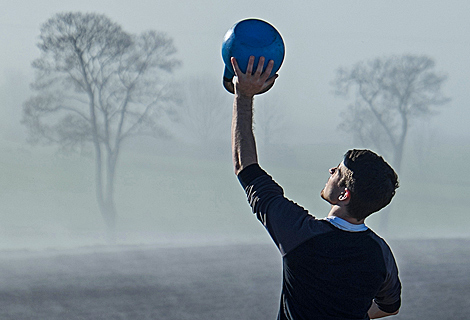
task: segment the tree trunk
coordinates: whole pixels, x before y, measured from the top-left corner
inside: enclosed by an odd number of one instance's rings
[[[380,215],[379,225],[378,228],[378,232],[381,236],[385,237],[389,235],[389,220],[391,212],[391,205],[388,205],[388,206],[384,208],[377,213],[378,214]]]
[[[107,172],[106,194],[107,212],[107,216],[108,240],[112,243],[116,243],[116,233],[117,217],[117,213],[114,198],[114,190],[115,172],[117,160],[117,152],[113,153],[112,151],[108,151]]]
[[[402,131],[398,143],[395,147],[393,151],[394,155],[393,156],[393,161],[392,165],[396,173],[399,174],[401,171],[401,167],[404,151],[405,142],[407,134],[408,128],[408,120],[406,114],[402,114]],[[391,203],[385,208],[380,211],[381,217],[379,226],[383,234],[387,235],[389,231],[389,217],[391,213]]]
[[[108,244],[115,244],[117,236],[116,235],[117,216],[114,201],[113,199],[108,199],[103,207],[102,206],[101,212],[103,216],[106,226],[107,236],[107,240]]]
[[[402,130],[398,142],[394,151],[394,161],[393,166],[398,175],[401,171],[401,166],[403,157],[406,138],[408,130],[408,121],[407,114],[402,112],[401,114],[402,120]]]
[[[108,152],[107,160],[104,167],[101,154],[101,147],[96,147],[97,153],[95,161],[96,167],[96,174],[95,178],[96,184],[96,191],[97,199],[100,211],[105,223],[107,235],[107,240],[109,244],[116,244],[117,213],[114,200],[114,184],[116,161],[116,156]],[[102,171],[106,171],[106,183],[103,183],[103,179],[104,175]]]

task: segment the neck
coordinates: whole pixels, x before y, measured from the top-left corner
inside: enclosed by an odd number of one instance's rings
[[[352,224],[357,224],[355,225],[363,224],[365,220],[366,219],[358,220],[350,216],[349,215],[345,207],[340,206],[336,205],[332,205],[328,217],[336,216]]]

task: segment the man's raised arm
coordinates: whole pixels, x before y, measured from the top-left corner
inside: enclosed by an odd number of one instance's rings
[[[253,101],[254,95],[262,91],[274,83],[277,75],[268,80],[273,67],[273,60],[269,61],[265,71],[263,73],[264,57],[260,57],[257,69],[252,73],[255,56],[251,56],[247,65],[246,74],[242,73],[235,58],[230,58],[235,72],[234,83],[234,97],[232,121],[232,152],[235,174],[237,175],[245,168],[250,165],[258,162],[256,146],[253,130]]]

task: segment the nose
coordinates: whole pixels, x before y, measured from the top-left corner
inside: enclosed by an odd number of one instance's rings
[[[329,172],[330,174],[334,174],[337,168],[335,167],[331,168],[330,167]]]

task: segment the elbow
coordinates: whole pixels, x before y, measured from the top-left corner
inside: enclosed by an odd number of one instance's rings
[[[399,309],[393,312],[383,312],[383,314],[379,316],[379,318],[384,317],[393,316],[398,314],[399,313]]]
[[[399,313],[399,308],[400,310],[399,306],[398,309],[392,312],[381,310],[375,302],[374,302],[370,309],[369,308],[368,314],[370,318],[370,319],[374,319],[386,317],[396,315]]]
[[[240,173],[245,167],[240,164],[235,164],[234,167],[234,172],[237,177],[238,177]]]

